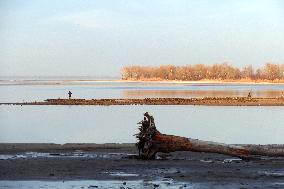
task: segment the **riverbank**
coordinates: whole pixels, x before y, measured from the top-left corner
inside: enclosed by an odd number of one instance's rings
[[[192,81],[180,80],[170,80],[152,79],[146,79],[134,80],[128,79],[130,80],[117,80],[119,83],[119,81],[124,82],[129,82],[133,83],[137,82],[150,83],[154,84],[157,83],[179,84],[235,84],[240,85],[244,84],[244,85],[248,84],[253,85],[260,85],[273,84],[277,85],[278,84],[284,84],[284,80],[278,80],[274,81],[268,80],[205,80],[207,79],[201,80]]]
[[[208,153],[186,152],[177,152],[166,154],[158,154],[157,159],[148,161],[135,158],[137,151],[133,144],[67,144],[63,145],[53,144],[14,144],[0,144],[0,185],[8,180],[21,180],[32,181],[36,180],[47,181],[65,181],[78,180],[109,181],[110,183],[114,180],[117,181],[113,188],[127,187],[138,188],[157,188],[161,186],[175,188],[179,187],[188,188],[192,187],[199,188],[283,188],[284,168],[284,158],[262,158],[257,160],[245,161],[228,156]],[[105,188],[104,182],[97,182],[96,185],[89,185],[90,188]]]
[[[58,105],[98,105],[102,106],[119,105],[195,105],[218,106],[284,106],[284,97],[272,98],[260,98],[238,97],[227,97],[223,98],[219,97],[207,97],[203,98],[155,98],[133,99],[89,99],[91,100],[85,99],[48,99],[42,102],[34,102],[12,103],[0,103],[0,105]]]
[[[194,85],[198,84],[203,85],[211,84],[209,85],[282,85],[284,84],[284,80],[271,81],[269,80],[202,80],[194,81],[172,80],[160,80],[156,79],[138,80],[133,80],[111,79],[74,79],[70,78],[66,79],[62,78],[63,79],[53,78],[55,79],[50,78],[48,79],[4,79],[0,80],[0,85],[95,85],[103,83],[104,84],[127,83],[136,84],[134,83],[140,84],[151,85],[155,86],[156,85],[167,84],[167,85],[171,84],[176,85],[183,84]]]

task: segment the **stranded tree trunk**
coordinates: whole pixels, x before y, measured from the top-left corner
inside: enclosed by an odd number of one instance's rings
[[[252,155],[275,156],[280,156],[284,157],[284,148],[269,148],[269,146],[254,145],[246,146],[239,146],[200,140],[170,135],[161,134],[156,128],[153,116],[150,116],[147,111],[144,115],[144,119],[137,124],[140,124],[139,128],[140,132],[135,135],[138,140],[136,144],[139,151],[139,156],[143,159],[154,159],[157,152],[161,152],[166,153],[177,151],[190,151],[201,152],[216,153],[234,156],[238,157],[242,159],[249,159]]]

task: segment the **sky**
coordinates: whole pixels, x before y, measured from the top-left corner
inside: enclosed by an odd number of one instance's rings
[[[97,77],[120,76],[122,66],[134,65],[153,66],[170,64],[175,65],[226,63],[239,67],[249,65],[260,67],[269,62],[280,64],[284,64],[284,1],[278,0],[154,0],[41,0],[0,0],[0,76],[93,76]]]

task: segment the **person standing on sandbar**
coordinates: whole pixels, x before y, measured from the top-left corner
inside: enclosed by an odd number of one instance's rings
[[[68,92],[69,98],[70,100],[71,98],[72,92],[70,91]]]

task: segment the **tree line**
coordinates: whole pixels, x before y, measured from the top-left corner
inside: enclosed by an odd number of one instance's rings
[[[123,67],[122,72],[122,79],[127,80],[179,80],[186,81],[209,80],[262,80],[277,81],[284,80],[284,64],[278,64],[266,63],[263,67],[256,69],[250,65],[242,68],[235,67],[226,63],[209,65],[200,64],[180,66],[169,65],[153,66],[129,66]]]

